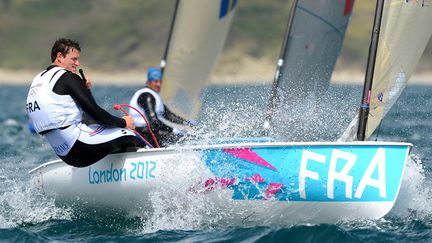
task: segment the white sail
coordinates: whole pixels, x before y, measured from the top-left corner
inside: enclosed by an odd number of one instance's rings
[[[162,96],[169,107],[176,113],[186,118],[196,118],[201,105],[199,100],[202,90],[205,85],[223,47],[235,10],[237,0],[180,0],[178,6],[177,12],[168,49],[161,91]]]
[[[309,129],[307,125],[319,124],[311,118],[316,114],[318,103],[317,99],[327,90],[336,61],[341,49],[354,2],[354,0],[299,0],[293,6],[291,26],[286,43],[286,47],[282,51],[280,63],[281,67],[277,83],[277,90],[274,96],[277,100],[277,112],[272,119],[278,134],[291,141],[301,140],[305,139],[306,130],[310,130],[310,136],[306,139],[312,139],[318,133],[311,130],[322,130],[323,124],[318,129]]]
[[[428,0],[386,0],[384,6],[379,41],[372,86],[370,97],[370,109],[365,137],[366,139],[370,137],[381,122],[384,117],[403,91],[431,36],[432,32],[430,25],[432,22],[432,1]],[[348,141],[355,139],[358,123],[358,119],[356,116],[340,139]]]

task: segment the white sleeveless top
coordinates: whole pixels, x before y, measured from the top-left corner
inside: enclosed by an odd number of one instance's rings
[[[49,143],[56,153],[56,154],[64,156],[68,153],[80,135],[80,131],[79,127],[81,126],[82,114],[78,107],[70,95],[59,95],[53,92],[53,88],[58,80],[66,71],[65,69],[59,67],[55,67],[47,71],[46,70],[40,73],[34,78],[29,91],[26,105],[28,116],[36,131],[39,133],[50,130],[45,135]],[[66,129],[57,129],[66,127]]]
[[[82,118],[82,114],[75,102],[70,95],[59,95],[53,92],[53,88],[58,80],[66,71],[65,69],[59,67],[55,67],[47,71],[46,70],[38,74],[33,80],[27,98],[26,106],[28,115],[37,133],[40,133],[45,131],[64,127],[81,122]]]
[[[155,99],[156,100],[155,109],[156,114],[159,120],[163,120],[163,115],[165,112],[164,104],[162,98],[159,93],[147,87],[144,88],[137,91],[136,91],[130,101],[130,105],[140,111],[145,117],[148,121],[148,118],[144,110],[140,105],[139,107],[138,100],[139,96],[144,93],[150,93]],[[145,121],[140,114],[133,109],[129,108],[129,113],[132,118],[133,118],[134,122],[134,124],[138,127],[146,127],[147,125]]]
[[[114,127],[108,128],[98,124],[88,125],[81,123],[82,118],[82,114],[78,107],[70,95],[61,95],[55,94],[52,90],[58,79],[67,71],[59,67],[55,67],[47,71],[43,71],[35,77],[31,86],[27,99],[27,110],[30,119],[38,133],[49,130],[45,135],[55,153],[61,156],[66,156],[70,151],[77,140],[90,145],[94,145],[108,142],[123,136],[134,136],[133,132],[127,129]]]

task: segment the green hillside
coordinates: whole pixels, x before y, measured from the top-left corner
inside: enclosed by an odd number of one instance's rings
[[[50,64],[49,51],[55,39],[63,36],[79,40],[83,49],[82,57],[83,65],[95,69],[108,71],[141,69],[149,65],[157,65],[163,54],[175,1],[171,0],[65,0],[0,0],[0,69],[39,69],[41,65]],[[290,0],[238,0],[237,12],[225,46],[223,55],[230,53],[239,57],[248,56],[255,58],[267,57],[271,60],[276,60],[281,47],[282,37],[287,20],[290,7]],[[372,0],[357,0],[342,52],[342,65],[351,66],[362,66],[367,52],[372,19],[372,10],[375,4]],[[431,56],[432,50],[429,44],[426,55]],[[429,66],[424,64],[424,68],[432,68]]]

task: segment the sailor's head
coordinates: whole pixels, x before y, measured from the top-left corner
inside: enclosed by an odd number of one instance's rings
[[[51,51],[51,60],[53,64],[72,72],[76,74],[77,68],[80,64],[79,60],[80,56],[81,49],[79,43],[73,40],[64,38],[59,38],[54,44]]]
[[[147,86],[153,90],[157,92],[160,92],[160,90],[162,79],[162,73],[160,69],[155,67],[150,67],[147,72]]]

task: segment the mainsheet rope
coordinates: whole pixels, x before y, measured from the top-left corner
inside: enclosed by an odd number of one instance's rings
[[[132,106],[128,104],[116,104],[112,107],[116,110],[120,110],[127,116],[129,115],[127,111],[123,108],[125,106],[130,108],[134,110],[139,113],[139,115],[143,118],[147,125],[149,131],[155,143],[157,148],[160,148],[160,146],[147,119],[146,118],[139,110]],[[142,139],[146,144],[152,148],[154,147],[138,132],[134,129],[132,129],[134,133]]]

